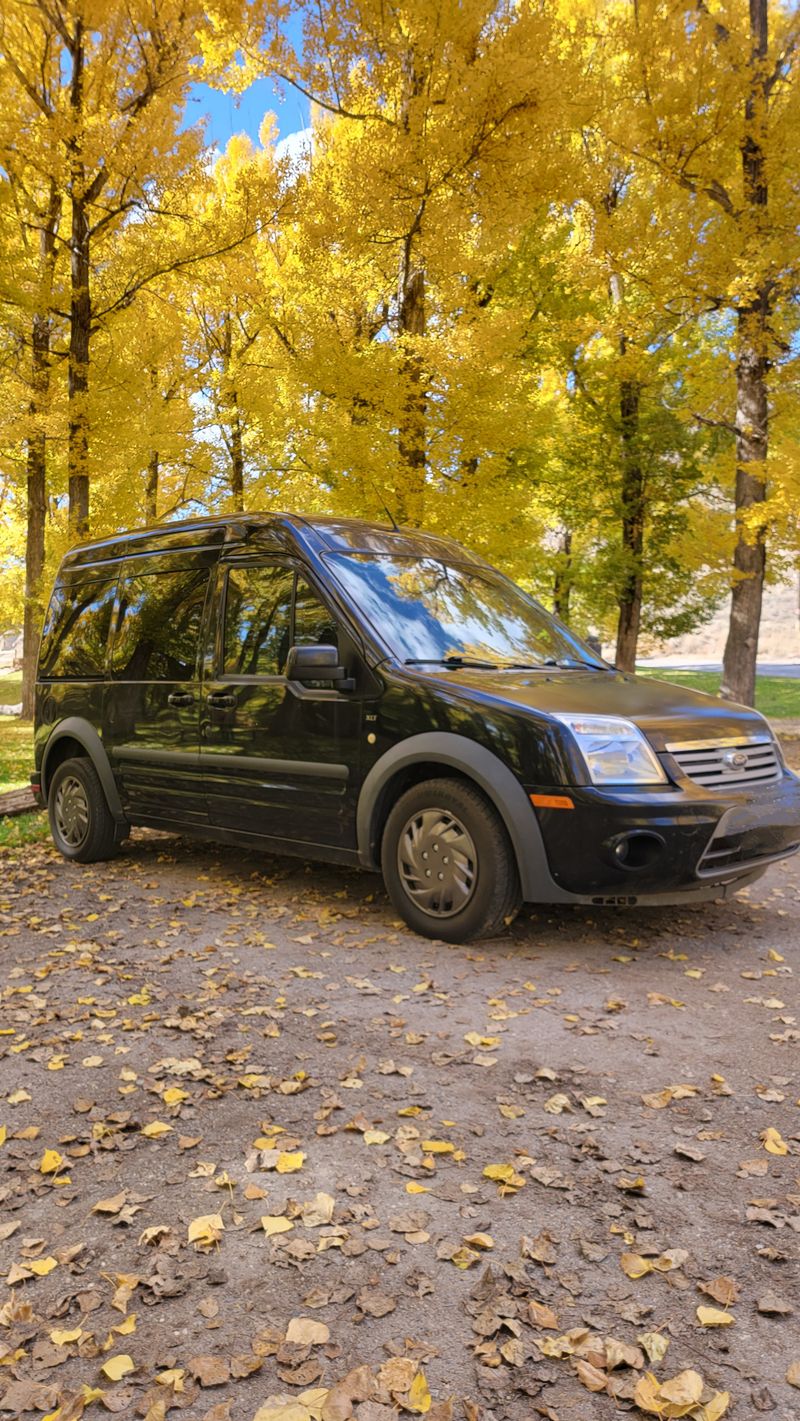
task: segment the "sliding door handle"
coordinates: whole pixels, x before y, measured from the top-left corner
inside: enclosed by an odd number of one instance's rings
[[[167,695],[167,701],[170,706],[177,707],[188,707],[194,704],[195,698],[193,694],[189,692],[182,693],[174,692]]]

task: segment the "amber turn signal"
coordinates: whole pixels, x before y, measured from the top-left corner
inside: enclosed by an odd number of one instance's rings
[[[537,794],[533,793],[529,795],[531,803],[537,808],[562,809],[572,810],[574,807],[574,801],[568,796],[560,795]]]

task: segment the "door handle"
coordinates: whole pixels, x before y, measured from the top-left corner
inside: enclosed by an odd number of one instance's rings
[[[207,703],[210,707],[220,709],[229,709],[235,707],[237,703],[237,696],[233,693],[212,693],[207,694]]]
[[[194,704],[194,696],[191,692],[180,693],[176,692],[169,694],[167,698],[168,704],[174,707],[187,707]]]

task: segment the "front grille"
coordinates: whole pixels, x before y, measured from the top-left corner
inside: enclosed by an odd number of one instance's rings
[[[771,783],[781,778],[782,768],[774,740],[765,736],[756,739],[685,742],[666,746],[683,773],[697,784],[709,788],[733,789]]]

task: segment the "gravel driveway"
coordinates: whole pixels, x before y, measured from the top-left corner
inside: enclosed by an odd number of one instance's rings
[[[213,1421],[389,1421],[394,1415],[568,1421],[632,1414],[800,1418],[800,1089],[797,960],[800,920],[798,865],[781,865],[728,906],[624,912],[528,911],[502,939],[468,948],[431,944],[402,928],[373,877],[139,834],[115,862],[81,869],[38,845],[0,856],[0,1332],[0,1415],[201,1417]]]

